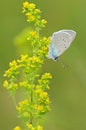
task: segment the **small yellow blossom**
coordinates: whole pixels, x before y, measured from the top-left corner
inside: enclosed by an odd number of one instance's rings
[[[21,55],[21,56],[20,60],[18,60],[16,61],[21,64],[19,64],[20,69],[22,67],[26,67],[28,62],[28,55],[27,54],[25,55]]]
[[[41,113],[45,112],[44,107],[43,105],[37,105],[36,108],[39,114],[41,111]]]
[[[40,14],[42,12],[38,9],[35,9],[34,13],[35,11],[35,14]]]
[[[26,8],[30,7],[29,6],[29,1],[28,3],[27,1],[23,3],[23,7]]]
[[[32,60],[34,61],[32,62],[36,62],[41,63],[41,61],[37,56],[33,56]]]
[[[45,45],[44,47],[42,47],[43,52],[44,51],[48,51],[48,49]]]
[[[26,126],[29,128],[32,128],[32,124],[28,124],[27,122]]]
[[[35,68],[37,64],[43,64],[43,62],[39,57],[35,56],[31,57],[30,56],[29,60],[31,63],[32,68],[33,68],[35,64]]]
[[[17,83],[13,83],[13,84],[9,86],[9,90],[17,90],[18,88],[18,84]]]
[[[45,73],[43,76],[43,78],[46,78],[51,79],[52,77],[50,73]]]
[[[16,60],[12,60],[14,61],[10,62],[9,66],[12,67],[13,66],[17,66],[17,64]]]
[[[27,122],[26,126],[31,130],[37,130],[31,125],[33,124],[28,124]]]
[[[24,100],[19,102],[19,106],[16,106],[16,110],[20,112],[24,111],[23,112],[25,111],[23,110],[25,110],[28,105],[28,99],[26,99]]]
[[[12,130],[20,130],[22,129],[18,126],[17,126]]]
[[[27,53],[26,55],[21,55],[21,60],[24,61],[28,58],[28,57]]]
[[[47,104],[51,103],[50,102],[49,98],[47,98],[46,101]]]
[[[28,89],[32,88],[30,87],[32,86],[25,81],[19,83],[21,87],[23,87]]]
[[[42,19],[42,24],[46,24],[48,22],[44,19]]]
[[[46,92],[41,92],[39,96],[42,98],[46,98],[48,95],[48,93]]]
[[[28,99],[26,99],[20,102],[19,103],[20,107],[22,105],[24,105],[28,104]]]
[[[19,112],[21,112],[21,108],[18,106],[16,106],[16,110]]]
[[[27,15],[28,19],[27,20],[28,22],[32,22],[35,21],[35,16],[30,13],[25,14]]]
[[[38,124],[37,130],[43,130],[43,127],[39,125]]]
[[[36,37],[37,36],[37,32],[35,31],[31,31],[29,34],[34,37]]]
[[[42,92],[42,90],[40,89],[36,89],[36,93],[38,94]]]
[[[16,74],[17,76],[19,72],[18,71],[19,66],[18,65],[16,61],[14,59],[11,63],[10,61],[9,67],[11,67],[5,72],[4,76],[7,77],[5,76],[15,78]]]
[[[26,111],[23,113],[23,115],[24,117],[29,118],[30,117],[30,113]]]
[[[30,9],[34,9],[36,5],[34,3],[30,3],[29,6]]]
[[[7,80],[5,80],[3,85],[6,87],[8,87],[9,84]]]

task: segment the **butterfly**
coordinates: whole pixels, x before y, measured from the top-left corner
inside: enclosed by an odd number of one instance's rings
[[[72,30],[59,30],[61,31],[54,32],[52,36],[51,37],[51,42],[49,46],[48,57],[50,59],[54,59],[52,60],[57,61],[58,57],[69,48],[76,35],[76,32]]]

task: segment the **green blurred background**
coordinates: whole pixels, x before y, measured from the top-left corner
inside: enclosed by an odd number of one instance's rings
[[[55,62],[51,60],[46,59],[44,65],[42,69],[43,72],[49,72],[53,75],[53,79],[51,80],[51,84],[50,97],[52,101],[52,106],[51,104],[52,109],[50,113],[48,115],[46,120],[45,121],[45,130],[86,130],[86,67],[86,32],[86,0],[39,0],[34,0],[30,1],[36,3],[38,8],[39,7],[42,11],[42,16],[48,21],[47,28],[43,30],[43,34],[47,36],[52,35],[53,32],[63,29],[72,29],[76,31],[77,33],[76,39],[74,41],[71,47],[60,57],[69,67],[65,69],[64,70],[59,62]],[[0,82],[1,80],[0,85],[1,85],[0,90],[0,130],[10,130],[16,125],[20,123],[20,119],[17,119],[17,115],[15,109],[15,107],[8,93],[3,87],[3,74],[4,72],[8,67],[9,62],[16,58],[17,54],[16,55],[17,50],[13,42],[14,38],[24,29],[29,26],[28,25],[28,24],[25,17],[21,12],[22,8],[22,4],[23,0],[10,0],[6,1],[0,0]],[[29,47],[28,50],[29,52]]]

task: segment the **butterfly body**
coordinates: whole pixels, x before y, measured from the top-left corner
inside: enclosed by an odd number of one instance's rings
[[[60,30],[60,31],[53,33],[53,35],[51,37],[51,42],[49,47],[48,58],[50,58],[56,61],[61,54],[69,48],[76,35],[76,32],[72,30]]]

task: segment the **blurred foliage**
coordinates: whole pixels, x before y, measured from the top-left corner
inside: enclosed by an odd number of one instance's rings
[[[47,118],[45,130],[49,129],[50,130],[81,130],[85,130],[86,128],[86,102],[85,104],[86,98],[86,68],[85,70],[86,62],[86,47],[85,40],[86,28],[85,30],[86,19],[85,15],[86,11],[86,0],[71,0],[73,1],[65,0],[66,1],[60,0],[46,0],[41,1],[35,0],[32,1],[33,3],[34,1],[43,12],[42,14],[47,20],[48,21],[47,28],[42,34],[52,35],[52,33],[61,29],[72,29],[76,31],[77,35],[75,40],[71,46],[60,58],[69,66],[68,68],[64,70],[59,62],[55,62],[51,60],[48,59],[47,58],[43,67],[43,72],[46,72],[46,70],[52,73],[53,77],[52,83],[51,86],[52,86],[50,94],[52,99],[52,110],[49,114]],[[13,42],[13,40],[24,28],[28,27],[28,25],[22,13],[21,14],[21,9],[23,0],[17,0],[13,1],[9,0],[10,1],[5,1],[1,0],[0,3],[0,17],[1,15],[0,24],[0,39],[1,43],[0,52],[0,72],[1,72],[0,76],[1,80],[0,97],[0,129],[3,130],[9,130],[11,129],[20,122],[16,117],[16,113],[11,98],[9,97],[7,92],[3,89],[2,84],[3,80],[2,76],[4,72],[8,67],[8,64],[10,60],[16,59],[17,55],[17,50]],[[18,97],[19,99],[19,94]]]

